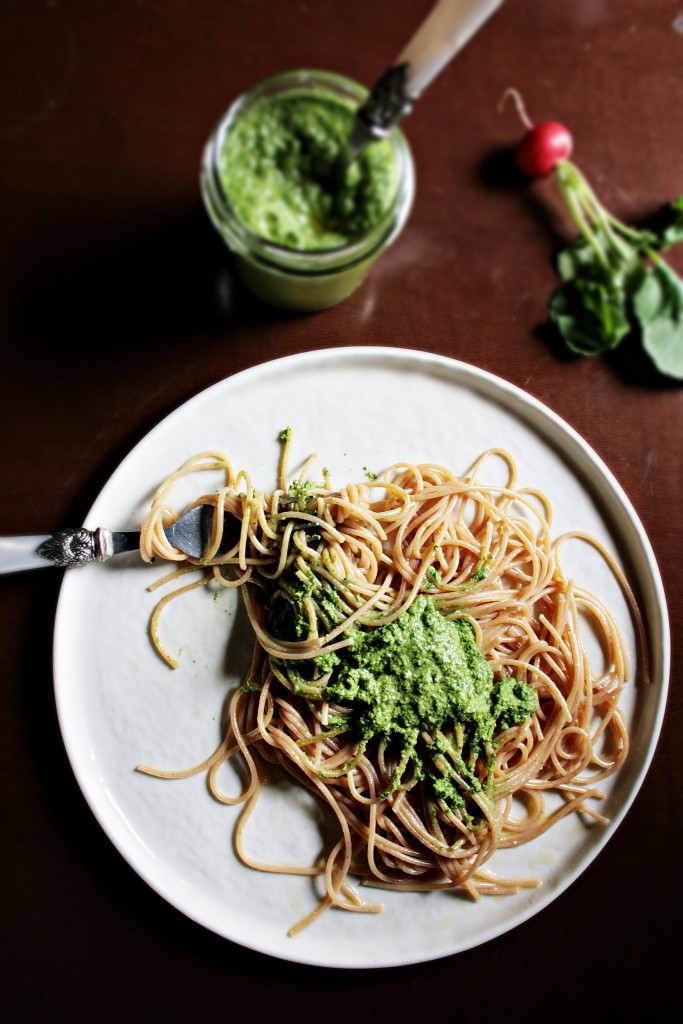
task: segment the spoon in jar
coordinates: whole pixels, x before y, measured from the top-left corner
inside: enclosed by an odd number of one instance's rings
[[[502,4],[503,0],[437,0],[435,5],[401,52],[396,61],[381,76],[372,88],[366,101],[357,109],[354,124],[344,156],[344,167],[354,160],[368,144],[387,135],[392,126],[412,110],[414,104],[424,90]]]

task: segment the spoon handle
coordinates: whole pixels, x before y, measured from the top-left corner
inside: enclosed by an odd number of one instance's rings
[[[398,58],[395,64],[408,66],[406,92],[413,99],[417,98],[459,50],[463,48],[487,20],[502,5],[502,0],[438,0]]]

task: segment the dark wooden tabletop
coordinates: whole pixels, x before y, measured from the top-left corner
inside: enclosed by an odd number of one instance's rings
[[[520,130],[512,109],[498,110],[506,87],[519,88],[534,119],[559,118],[575,133],[575,157],[610,211],[630,223],[643,223],[683,191],[683,7],[679,0],[507,0],[485,28],[429,88],[404,124],[417,165],[417,198],[405,232],[357,292],[335,308],[307,316],[260,306],[233,280],[228,256],[199,203],[198,162],[207,135],[230,100],[264,75],[296,67],[324,67],[372,85],[431,7],[427,0],[315,0],[129,0],[96,4],[85,0],[17,0],[0,4],[0,165],[2,402],[0,424],[0,534],[40,533],[81,522],[109,475],[140,438],[181,403],[228,375],[276,357],[319,348],[374,345],[417,348],[467,361],[526,390],[574,427],[609,466],[639,515],[660,566],[669,607],[673,666],[666,717],[651,768],[628,814],[605,849],[568,890],[533,918],[501,937],[452,957],[398,969],[338,971],[268,959],[208,932],[164,902],[119,855],[91,814],[70,770],[58,726],[52,687],[52,635],[60,569],[0,577],[2,856],[2,1008],[7,1022],[42,1020],[58,1012],[71,1022],[217,1018],[235,1021],[362,1018],[407,1021],[439,1018],[541,1020],[655,1006],[677,988],[673,938],[680,920],[683,603],[682,485],[683,395],[680,385],[652,374],[634,347],[596,358],[570,358],[547,328],[547,303],[558,282],[552,257],[569,237],[552,178],[532,184],[515,174],[509,155]],[[683,245],[670,250],[670,264],[683,274]]]

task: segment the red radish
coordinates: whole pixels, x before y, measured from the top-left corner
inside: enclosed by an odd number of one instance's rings
[[[571,135],[564,125],[555,121],[547,121],[529,129],[518,145],[516,152],[518,166],[528,177],[539,178],[550,173],[560,161],[568,158],[572,152],[573,140]]]
[[[573,137],[564,125],[556,121],[548,121],[535,125],[529,120],[520,95],[516,90],[508,89],[503,98],[503,103],[508,95],[512,96],[521,120],[527,130],[518,145],[516,151],[517,164],[524,174],[533,178],[542,178],[555,169],[558,163],[570,157],[573,147]]]

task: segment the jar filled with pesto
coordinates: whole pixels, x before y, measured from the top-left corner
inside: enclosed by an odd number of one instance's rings
[[[400,130],[394,126],[384,138],[372,142],[352,161],[346,160],[346,144],[353,127],[355,111],[368,95],[364,87],[342,76],[325,71],[299,70],[270,76],[237,98],[218,123],[204,150],[201,172],[202,197],[209,216],[233,254],[239,274],[250,289],[263,300],[280,307],[301,311],[327,308],[346,298],[360,285],[375,260],[400,233],[410,212],[414,194],[414,167],[408,143]]]

